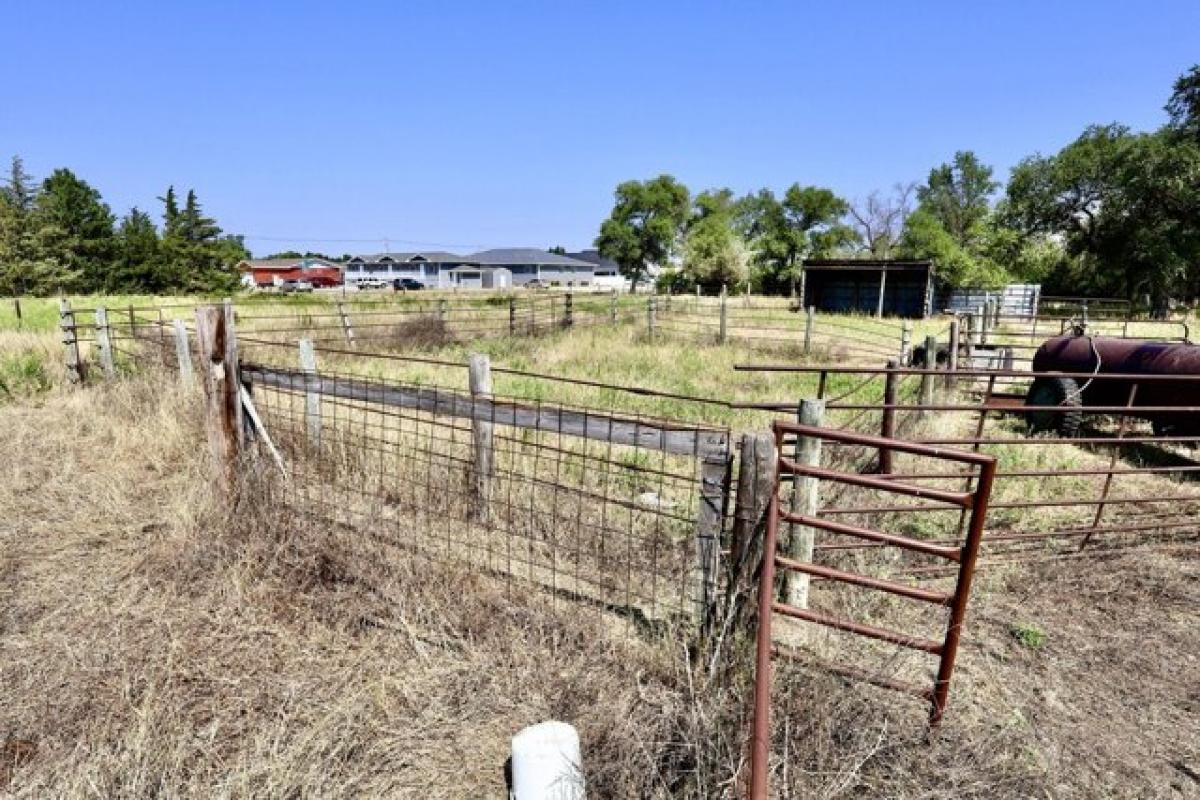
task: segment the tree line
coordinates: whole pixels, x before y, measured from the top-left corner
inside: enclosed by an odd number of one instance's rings
[[[793,293],[805,258],[852,257],[933,259],[941,285],[992,288],[1011,282],[1041,283],[1046,293],[1126,298],[1161,311],[1172,302],[1194,303],[1200,293],[1200,65],[1196,65],[1177,79],[1166,106],[1167,122],[1154,132],[1136,132],[1121,124],[1093,125],[1055,155],[1032,155],[1017,163],[1004,186],[972,151],[958,151],[949,162],[934,167],[923,182],[899,185],[852,203],[827,188],[794,183],[779,196],[767,188],[738,198],[727,188],[692,193],[671,175],[617,185],[613,210],[602,223],[595,244],[636,287],[658,265],[661,288],[747,286],[765,293]]]
[[[97,190],[68,169],[58,168],[38,184],[25,170],[21,157],[12,157],[8,178],[0,188],[0,294],[121,293],[224,292],[238,286],[237,263],[250,255],[240,236],[225,235],[215,221],[204,214],[194,191],[188,191],[181,202],[172,186],[162,196],[161,228],[147,212],[134,208],[118,221]]]

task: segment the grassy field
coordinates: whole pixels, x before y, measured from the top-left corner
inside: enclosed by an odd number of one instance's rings
[[[196,399],[149,367],[116,382],[67,390],[53,302],[32,306],[41,330],[0,330],[0,481],[0,778],[0,797],[462,797],[501,796],[508,738],[523,725],[553,717],[571,721],[581,729],[590,798],[740,797],[751,676],[745,631],[733,637],[734,656],[723,671],[692,660],[677,639],[640,636],[595,611],[507,587],[474,572],[417,561],[371,537],[289,513],[280,502],[300,490],[266,478],[248,483],[236,508],[211,496]],[[985,570],[977,581],[946,724],[927,741],[922,704],[797,663],[777,664],[774,784],[780,797],[1200,797],[1200,717],[1197,712],[1200,562],[1193,544],[1173,553],[1143,549]],[[785,373],[738,373],[733,364],[806,360],[795,345],[771,348],[648,335],[640,318],[618,325],[463,343],[426,342],[419,356],[459,363],[471,352],[487,352],[497,366],[729,401],[794,399],[815,393],[815,378]],[[737,431],[763,428],[769,414],[496,372],[498,394],[729,426]],[[463,389],[465,369],[324,352],[321,369]],[[1002,467],[1058,471],[1099,464],[1103,456],[1072,445],[1040,449],[996,447]],[[823,660],[881,657],[897,671],[928,681],[930,662],[826,636],[810,641]],[[912,604],[888,603],[860,609],[920,632],[933,622]],[[1001,485],[998,500],[1053,497],[1064,484],[1033,478]],[[294,348],[246,346],[246,357],[293,366]],[[1045,512],[1016,509],[997,515],[996,524],[1017,530]],[[308,297],[264,304],[303,315],[317,302]],[[962,425],[936,417],[912,432],[945,434]],[[820,349],[808,358],[838,361],[837,353]],[[878,400],[878,382],[858,395]],[[1147,477],[1144,490],[1170,492]],[[842,378],[828,394],[853,388]]]

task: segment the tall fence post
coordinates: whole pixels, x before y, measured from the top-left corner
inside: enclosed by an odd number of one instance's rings
[[[711,449],[702,454],[700,477],[700,490],[696,526],[697,585],[695,594],[697,623],[702,633],[707,630],[715,609],[719,579],[719,559],[722,527],[730,469],[730,458],[723,447]]]
[[[568,328],[572,327],[574,322],[573,305],[573,291],[568,287],[566,294],[564,308],[563,327]]]
[[[489,355],[476,353],[469,356],[469,388],[472,399],[473,474],[475,486],[475,499],[474,518],[480,522],[487,523],[490,516],[490,501],[494,468],[493,413],[480,413],[484,408],[491,409],[492,383]],[[481,408],[480,401],[487,401]]]
[[[65,364],[68,380],[73,385],[78,385],[83,383],[85,372],[79,348],[75,317],[69,301],[65,298],[60,298],[60,326],[65,354]]]
[[[959,353],[961,342],[960,317],[956,314],[951,321],[949,333],[948,370],[944,385],[947,391],[953,391],[956,386],[956,376],[959,366]]]
[[[23,329],[23,317],[21,305],[19,297],[13,299],[14,312],[18,330]]]
[[[719,309],[719,324],[718,343],[725,344],[727,340],[728,306],[728,297],[727,286],[723,284],[721,289]]]
[[[316,355],[313,341],[308,338],[301,338],[298,343],[300,367],[305,376],[305,410],[306,428],[309,440],[313,447],[319,448],[321,439],[321,420],[320,395],[315,386],[317,371]]]
[[[618,290],[613,288],[610,295],[609,309],[610,323],[614,325],[618,323]]]
[[[809,306],[806,310],[806,318],[805,322],[803,351],[806,356],[811,353],[815,319],[815,306]]]
[[[221,307],[209,305],[196,308],[196,319],[200,367],[206,399],[206,429],[218,487],[226,495],[231,495],[236,484],[236,466],[243,441],[242,412],[239,382],[236,340],[230,306]]]
[[[516,335],[517,320],[516,297],[511,295],[508,300],[508,326],[509,336],[512,337]]]
[[[937,339],[932,335],[926,335],[924,343],[924,357],[922,367],[926,372],[921,376],[920,393],[920,402],[922,406],[929,406],[933,404],[934,397],[935,377],[930,371],[936,369]],[[929,411],[922,411],[922,416],[928,415]]]
[[[104,306],[98,306],[95,310],[95,330],[100,362],[105,380],[115,379],[115,366],[107,310]]]
[[[883,438],[895,438],[896,432],[896,410],[899,376],[897,370],[901,364],[896,360],[891,358],[886,364],[887,371],[885,378],[882,418],[880,434]],[[894,473],[893,453],[889,448],[880,450],[879,459],[879,473],[884,474]]]
[[[815,517],[819,501],[819,480],[813,476],[795,475],[793,479],[792,509],[794,513]],[[792,525],[787,548],[789,557],[800,562],[812,562],[816,529],[803,525]],[[810,575],[787,569],[784,581],[784,599],[789,605],[803,609],[808,607]],[[796,463],[802,466],[820,467],[822,444],[821,439],[814,436],[797,435],[795,452]],[[825,401],[817,399],[803,399],[800,405],[798,419],[801,425],[820,427],[823,421]]]
[[[901,364],[907,364],[911,350],[913,327],[911,321],[905,320],[902,324],[900,347],[899,360]]]
[[[342,301],[338,301],[336,305],[340,321],[347,344],[352,347],[356,347],[356,338],[351,318]]]
[[[648,332],[650,337],[654,336],[656,328],[656,295],[652,293],[648,296],[647,303],[647,314]]]
[[[742,436],[739,453],[739,468],[731,546],[731,565],[730,586],[734,585],[744,569],[750,566],[752,559],[752,548],[756,532],[763,519],[774,488],[777,459],[774,436],[770,433],[747,433]]]
[[[175,319],[173,323],[176,357],[181,383],[189,389],[194,386],[195,380],[187,330],[183,320]]]

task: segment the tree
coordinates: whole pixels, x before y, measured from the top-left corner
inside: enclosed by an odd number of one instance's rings
[[[163,268],[162,256],[158,232],[150,216],[134,207],[121,221],[116,233],[116,258],[110,274],[112,283],[106,288],[110,291],[140,292],[157,293],[169,291],[172,287],[168,274]]]
[[[865,200],[849,206],[849,215],[860,245],[871,257],[883,259],[892,257],[903,233],[905,222],[912,211],[911,200],[917,184],[911,182],[906,184],[895,184],[891,197],[884,197],[877,191],[869,194]]]
[[[1165,107],[1169,118],[1169,127],[1175,132],[1194,141],[1200,141],[1200,65],[1195,65],[1177,79],[1173,87],[1173,93]]]
[[[651,267],[665,265],[676,249],[689,211],[689,194],[687,188],[670,176],[665,174],[647,181],[626,181],[616,187],[614,206],[610,215],[602,224],[595,242],[601,255],[616,262],[622,275],[631,281],[631,291],[635,291]]]
[[[739,214],[740,226],[750,240],[758,270],[757,281],[765,292],[789,291],[795,294],[803,259],[809,257],[824,257],[853,240],[854,232],[841,221],[848,211],[848,204],[827,188],[793,184],[786,191],[781,201],[769,190],[765,189],[742,200]]]
[[[988,213],[990,197],[1001,185],[992,179],[993,169],[981,163],[972,151],[958,151],[951,162],[943,164],[931,170],[926,184],[916,188],[920,208],[937,220],[960,246],[966,247],[974,226],[982,222]]]
[[[11,159],[9,176],[4,186],[0,187],[0,292],[5,294],[46,293],[55,290],[63,281],[64,276],[58,264],[43,257],[39,248],[32,214],[37,200],[37,186],[33,179],[25,170],[21,157],[15,156]]]
[[[102,200],[99,192],[66,168],[55,169],[45,180],[37,196],[31,216],[35,237],[42,258],[57,263],[61,268],[62,287],[91,293],[103,289],[107,282],[106,272],[111,263],[113,255],[114,218],[109,208]]]
[[[564,247],[560,245],[556,245],[549,248],[547,250],[548,253],[560,255],[567,255],[567,251]]]
[[[748,255],[745,243],[734,227],[735,207],[732,190],[726,189],[703,191],[695,199],[692,216],[688,223],[683,248],[683,264],[684,276],[689,284],[716,287],[723,285],[736,286],[747,279]]]
[[[222,236],[222,231],[214,220],[204,215],[194,190],[189,190],[183,208],[179,207],[173,187],[169,187],[163,198],[164,208],[164,225],[161,245],[166,283],[174,288],[191,292],[212,292],[233,290],[238,284],[238,277],[235,269],[237,262],[249,255],[241,238]]]

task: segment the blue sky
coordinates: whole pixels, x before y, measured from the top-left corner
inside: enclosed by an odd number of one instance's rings
[[[741,192],[799,182],[827,185],[849,198],[923,176],[957,149],[973,149],[1002,176],[1023,155],[1056,150],[1093,122],[1121,121],[1137,129],[1158,126],[1173,78],[1200,59],[1200,2],[744,2],[262,3],[64,2],[13,0],[1,6],[0,158],[20,153],[36,177],[66,165],[99,188],[118,214],[135,204],[154,212],[166,184],[195,188],[207,210],[260,254],[289,247],[352,252],[423,247],[590,245],[618,181],[671,172],[695,190],[727,185]]]

